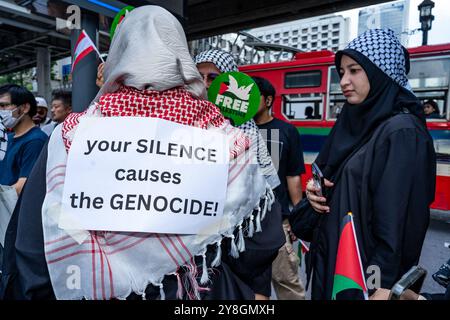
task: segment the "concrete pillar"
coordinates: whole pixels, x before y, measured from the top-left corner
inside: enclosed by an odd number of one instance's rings
[[[80,112],[87,109],[99,90],[95,83],[96,79],[97,69],[99,63],[99,59],[96,52],[92,52],[78,62],[72,74],[72,108],[74,112]],[[72,30],[71,43],[72,59],[74,52],[74,48],[80,33],[84,29],[85,31],[98,48],[98,14],[82,10],[81,25],[82,30]]]
[[[51,83],[51,71],[50,52],[48,48],[37,48],[37,87],[38,95],[44,97],[47,101],[49,105],[51,102],[51,96],[52,92]]]

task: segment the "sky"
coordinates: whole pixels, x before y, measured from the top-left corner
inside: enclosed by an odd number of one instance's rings
[[[428,44],[433,44],[450,43],[450,0],[434,0],[435,6],[432,10],[432,14],[436,17],[432,24],[432,28],[428,33]],[[409,17],[409,24],[408,29],[412,30],[420,28],[418,5],[423,1],[421,0],[410,0]],[[350,18],[350,39],[357,37],[358,23],[358,15],[360,8],[356,9],[335,13]],[[412,47],[420,46],[422,42],[422,32],[420,31],[412,35],[410,34],[407,46]]]

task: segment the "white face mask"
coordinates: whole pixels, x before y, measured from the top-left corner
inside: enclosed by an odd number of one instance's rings
[[[0,110],[0,116],[1,120],[6,128],[11,129],[15,127],[20,120],[22,118],[23,114],[17,118],[15,117],[13,117],[13,113],[18,107],[13,110]]]

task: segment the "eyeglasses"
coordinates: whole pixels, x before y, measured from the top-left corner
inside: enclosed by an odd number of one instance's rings
[[[215,80],[219,75],[218,73],[209,73],[205,75],[205,74],[200,73],[205,82],[211,82]]]

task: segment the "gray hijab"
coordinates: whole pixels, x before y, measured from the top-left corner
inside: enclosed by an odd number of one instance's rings
[[[127,14],[121,24],[117,27],[115,35],[112,41],[104,73],[105,82],[93,101],[98,101],[103,94],[117,91],[121,85],[129,86],[142,90],[146,89],[150,90],[163,91],[177,87],[184,87],[196,97],[206,98],[206,92],[202,79],[189,53],[184,30],[176,18],[166,10],[157,6],[143,6],[135,9]]]

